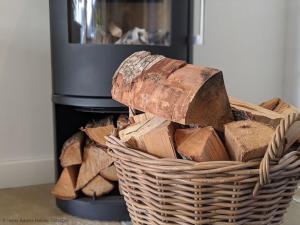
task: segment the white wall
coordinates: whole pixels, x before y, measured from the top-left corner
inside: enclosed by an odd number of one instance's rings
[[[14,0],[4,1],[0,1],[0,113],[0,188],[5,187],[48,182],[52,182],[54,173],[53,164],[53,145],[52,122],[51,86],[50,50],[49,29],[48,0]]]
[[[224,75],[227,89],[230,95],[233,95],[243,99],[257,103],[276,96],[281,97],[283,93],[282,81],[282,77],[284,70],[284,59],[286,16],[286,1],[278,0],[206,0],[205,19],[205,32],[204,45],[200,47],[195,47],[195,63],[201,65],[205,65],[221,69]]]
[[[287,23],[286,34],[287,38],[286,39],[286,64],[283,83],[284,85],[284,98],[293,104],[300,108],[300,12],[300,0],[287,0]]]

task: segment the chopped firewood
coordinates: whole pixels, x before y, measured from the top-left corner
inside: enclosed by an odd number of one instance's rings
[[[114,188],[113,184],[103,178],[99,175],[98,175],[92,179],[82,190],[83,193],[88,196],[93,197],[98,197],[108,193]]]
[[[263,107],[286,116],[293,113],[300,113],[299,109],[294,106],[289,104],[285,102],[279,98],[275,98],[260,104]],[[286,148],[287,149],[293,145],[296,141],[300,142],[300,128],[299,124],[300,122],[295,122],[297,123],[293,124],[291,128],[287,131],[286,138],[287,139]]]
[[[175,142],[177,147],[187,139],[187,138],[198,130],[198,128],[187,128],[185,129],[177,129],[175,133],[174,140],[175,138]]]
[[[105,146],[106,140],[105,141],[105,136],[112,134],[115,128],[114,127],[112,119],[109,116],[108,118],[95,122],[89,123],[85,128],[81,128],[82,132],[83,130],[89,138],[94,141],[98,144],[102,146]]]
[[[188,159],[199,162],[212,161],[226,161],[230,159],[223,144],[219,138],[213,127],[206,127],[204,128],[191,128],[185,130],[191,130],[183,132],[180,128],[176,130],[175,137],[177,137],[177,150],[179,154]],[[182,135],[183,133],[183,137],[179,137]]]
[[[269,110],[274,111],[278,105],[281,100],[280,98],[274,98],[269,100],[268,100],[260,104],[260,106]]]
[[[130,124],[129,120],[128,115],[122,114],[118,117],[117,122],[117,128],[120,130],[124,129]]]
[[[286,150],[292,146],[295,142],[300,142],[300,121],[296,121],[288,130],[286,133],[286,139],[285,150]]]
[[[284,117],[283,115],[264,108],[251,103],[245,102],[233,97],[230,97],[230,103],[234,113],[236,121],[237,120],[253,120],[266,124],[270,125],[274,128],[277,127],[280,122]]]
[[[176,158],[176,154],[173,140],[174,128],[174,123],[170,122],[158,117],[153,117],[153,118],[134,124],[119,132],[120,139],[128,144],[133,148],[137,148],[152,155],[164,158]]]
[[[135,115],[131,117],[130,118],[131,123],[137,123],[150,119],[154,117],[154,115],[150,113],[140,113],[142,114]]]
[[[234,120],[225,88],[222,72],[216,69],[192,65],[180,60],[176,60],[157,55],[152,55],[148,52],[142,51],[135,53],[126,59],[117,70],[113,78],[112,98],[128,106],[142,111],[151,113],[157,116],[182,124],[198,124],[202,126],[212,126],[218,130],[223,130],[223,125]]]
[[[270,126],[255,121],[247,120],[242,121],[236,121],[225,125],[225,140],[227,148],[231,156],[232,160],[245,162],[254,159],[259,158],[259,159],[263,157],[266,151],[268,145],[271,140],[274,133],[274,129]]]
[[[74,165],[80,165],[82,162],[82,151],[84,139],[84,135],[82,132],[78,132],[75,134],[64,143],[60,157],[60,162],[62,167],[66,167]]]
[[[83,161],[81,166],[80,169],[78,177],[76,186],[76,190],[78,190],[82,188],[92,179],[102,170],[108,167],[113,163],[113,159],[100,147],[98,147],[92,143],[87,143],[84,149]]]
[[[76,182],[78,174],[78,166],[72,166],[64,168],[56,184],[52,190],[51,193],[57,197],[57,198],[65,200],[71,200],[76,198],[77,196],[75,189]]]
[[[121,38],[123,33],[122,29],[112,22],[110,23],[108,28],[110,33],[113,37],[120,38]]]
[[[269,100],[260,104],[260,106],[261,106],[272,111],[285,115],[287,115],[293,113],[299,113],[299,109],[296,108],[296,107],[285,102],[279,98],[275,98],[270,100]]]
[[[110,166],[100,171],[100,175],[104,178],[110,181],[118,181],[117,171],[115,166],[113,165]]]

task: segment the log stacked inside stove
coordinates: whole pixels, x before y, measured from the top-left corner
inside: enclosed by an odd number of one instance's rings
[[[113,121],[113,117],[108,117],[97,121],[93,121],[89,123],[65,142],[62,148],[60,159],[60,163],[63,169],[61,174],[56,184],[52,190],[52,194],[56,196],[57,198],[67,200],[72,200],[83,194],[83,195],[95,198],[106,194],[112,191],[116,187],[118,187],[117,183],[118,179],[116,169],[111,158],[107,153],[107,149],[105,143],[105,136],[112,134],[118,130],[125,128],[128,124],[128,116],[121,114],[116,122]]]

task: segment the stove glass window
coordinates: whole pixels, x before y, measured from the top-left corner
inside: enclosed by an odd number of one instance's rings
[[[171,0],[69,0],[68,9],[69,21],[69,40],[71,43],[90,44],[88,43],[97,44],[135,45],[160,45],[167,46],[171,44]]]

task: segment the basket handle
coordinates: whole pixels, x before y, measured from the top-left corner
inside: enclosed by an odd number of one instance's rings
[[[253,191],[253,196],[257,196],[256,195],[260,187],[269,183],[270,183],[270,161],[274,161],[279,159],[284,156],[286,143],[286,134],[291,126],[295,123],[295,122],[300,121],[300,114],[298,113],[292,113],[287,116],[287,117],[280,121],[280,123],[277,127],[272,138],[272,139],[269,144],[266,152],[260,164],[259,171],[259,182],[258,180]]]

